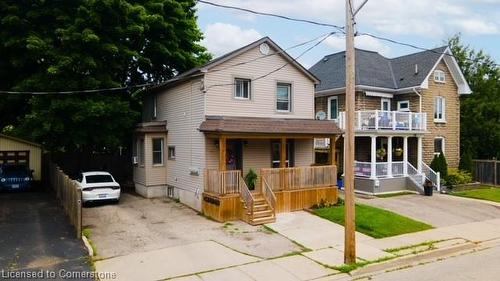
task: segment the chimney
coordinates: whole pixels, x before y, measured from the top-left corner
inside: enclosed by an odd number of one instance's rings
[[[418,64],[415,64],[415,70],[414,74],[417,75],[419,72],[418,68]]]

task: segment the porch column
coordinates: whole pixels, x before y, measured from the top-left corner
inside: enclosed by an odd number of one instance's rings
[[[376,179],[376,136],[371,136],[371,177],[372,179]]]
[[[287,138],[283,137],[281,139],[281,145],[280,162],[280,168],[285,168],[286,166],[286,139]]]
[[[423,138],[420,136],[418,137],[417,138],[418,143],[417,152],[417,168],[419,173],[422,173],[422,169],[423,153],[423,141],[422,143]]]
[[[220,136],[219,139],[219,170],[221,171],[225,171],[226,169],[226,137],[224,136]]]
[[[336,157],[335,153],[336,143],[337,138],[335,137],[331,138],[330,139],[330,149],[329,153],[330,157],[330,165],[336,165],[336,161],[335,157]]]
[[[392,136],[388,136],[387,147],[388,145],[387,152],[387,170],[388,168],[387,175],[388,177],[392,177],[392,153],[393,149],[392,144]]]
[[[408,138],[409,137],[405,136],[403,138],[403,172],[404,176],[407,176],[408,174],[407,164],[408,162]]]

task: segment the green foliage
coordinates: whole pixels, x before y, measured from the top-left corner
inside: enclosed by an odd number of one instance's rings
[[[471,153],[467,150],[462,155],[459,162],[459,169],[465,171],[472,172],[473,170],[473,161]]]
[[[473,179],[470,173],[471,172],[460,170],[454,169],[450,169],[447,178],[446,176],[446,181],[449,186],[453,186],[461,184],[471,183]]]
[[[440,155],[435,155],[432,161],[430,166],[433,171],[441,173],[440,174],[442,179],[445,179],[448,173],[448,166],[446,160],[446,159],[443,153],[438,154]]]
[[[493,157],[500,158],[500,69],[489,55],[485,53],[481,50],[477,51],[468,46],[464,45],[460,40],[460,35],[456,35],[449,40],[449,44],[473,92],[471,95],[465,95],[461,97],[461,126],[460,130],[461,136],[461,150],[470,152],[472,158],[481,159],[490,159]]]
[[[254,170],[252,169],[251,168],[245,177],[245,182],[250,190],[254,190],[257,182],[258,176]]]
[[[211,57],[199,43],[203,35],[197,26],[194,0],[86,0],[64,1],[0,1],[0,84],[0,89],[19,91],[63,91],[107,88],[152,82],[162,82],[179,73],[206,62]],[[101,150],[123,144],[125,138],[129,143],[130,136],[125,137],[139,119],[140,101],[133,98],[129,91],[60,96],[10,96],[0,99],[0,130],[9,125],[14,125],[13,133],[45,144],[48,149],[71,149],[85,147]]]

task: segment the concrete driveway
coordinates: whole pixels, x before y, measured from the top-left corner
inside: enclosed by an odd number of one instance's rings
[[[82,241],[76,238],[74,230],[70,225],[68,220],[52,195],[44,192],[31,192],[27,193],[0,193],[0,271],[9,272],[19,271],[30,272],[44,270],[48,270],[56,273],[54,280],[62,280],[64,276],[59,275],[60,270],[79,272],[90,272],[90,266],[87,260],[87,253]],[[76,278],[71,280],[93,280]],[[42,276],[44,280],[51,276]]]
[[[500,218],[500,207],[483,201],[465,199],[449,195],[439,194],[435,194],[431,197],[416,195],[405,195],[386,198],[375,198],[371,199],[357,198],[357,202],[389,210],[400,214],[429,224],[435,227],[441,227],[488,220]]]

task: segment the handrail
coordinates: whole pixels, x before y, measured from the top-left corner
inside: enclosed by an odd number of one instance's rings
[[[231,194],[239,194],[239,183],[241,180],[241,170],[235,170],[221,171],[214,169],[207,169],[205,173],[205,186],[204,188],[205,192],[208,192],[220,195]]]
[[[252,194],[248,188],[244,180],[240,176],[239,185],[240,195],[245,205],[248,210],[249,217],[253,217],[253,212],[254,214],[253,208],[255,199],[254,198]]]
[[[274,193],[267,182],[268,181],[264,178],[262,178],[262,193],[268,204],[274,212],[276,209],[276,203],[277,199]]]
[[[426,121],[427,119],[427,114],[423,113],[406,111],[388,111],[378,110],[364,110],[355,112],[355,130],[387,130],[420,131],[427,131]],[[338,124],[341,129],[345,129],[345,112],[339,112],[339,115],[337,119]]]
[[[440,173],[438,172],[436,172],[425,163],[422,160],[422,170],[426,177],[427,178],[436,186],[437,191],[439,191],[441,190],[440,179]]]
[[[260,173],[261,177],[266,179],[269,185],[273,191],[288,190],[295,190],[331,186],[336,186],[336,181],[337,171],[335,165],[329,165],[325,166],[301,167],[277,168],[263,168]]]

